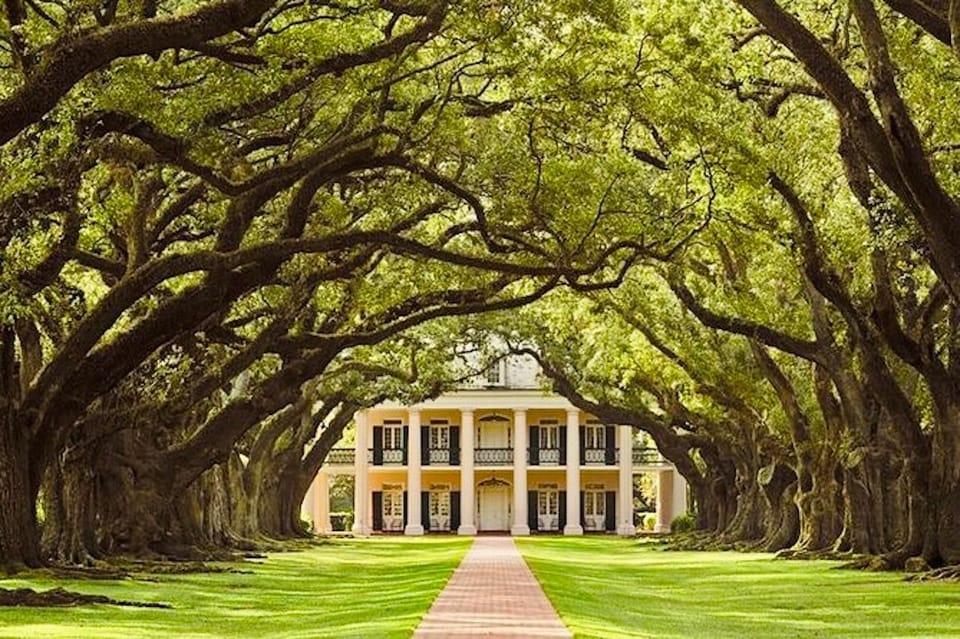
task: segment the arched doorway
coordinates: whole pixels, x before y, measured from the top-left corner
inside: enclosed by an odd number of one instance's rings
[[[497,531],[508,531],[510,527],[511,505],[511,487],[510,482],[494,477],[478,482],[477,488],[478,500],[478,510],[477,514],[478,530],[482,532]]]

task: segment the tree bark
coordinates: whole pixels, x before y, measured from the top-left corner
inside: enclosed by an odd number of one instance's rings
[[[26,567],[37,567],[41,565],[40,536],[36,514],[36,503],[37,491],[31,487],[31,480],[29,447],[24,426],[10,407],[0,408],[0,505],[0,565],[10,572]]]

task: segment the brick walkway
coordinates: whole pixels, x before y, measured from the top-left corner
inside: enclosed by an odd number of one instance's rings
[[[510,537],[478,537],[470,550],[413,635],[414,639],[443,638],[455,639],[482,638],[486,639],[547,638],[571,638],[571,634],[563,624],[530,571]]]

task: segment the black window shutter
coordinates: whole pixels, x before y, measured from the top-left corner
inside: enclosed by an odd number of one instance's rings
[[[450,465],[460,465],[460,426],[450,426]]]
[[[566,491],[559,491],[559,510],[558,514],[559,526],[560,531],[562,532],[566,525],[567,514]]]
[[[559,429],[560,462],[559,460],[560,465],[566,465],[567,457],[567,439],[566,435],[567,431],[567,427],[561,426]]]
[[[585,452],[586,448],[585,433],[585,427],[580,425],[579,430],[579,454],[580,464],[582,465],[586,463],[586,457]]]
[[[409,438],[409,426],[404,426],[402,432],[402,464],[407,466],[408,462]]]
[[[605,428],[605,465],[616,465],[616,460],[615,433],[616,433],[615,426],[607,425]]]
[[[586,525],[585,516],[585,492],[580,490],[580,514],[579,518],[581,527],[583,527]]]
[[[531,531],[535,531],[538,530],[538,491],[532,490],[528,492],[528,526]]]
[[[373,431],[373,465],[383,465],[383,445],[384,437],[383,426],[374,426]]]
[[[605,491],[605,529],[612,532],[616,532],[616,493],[613,491]]]
[[[456,532],[460,526],[461,520],[461,516],[460,491],[451,491],[450,496],[451,501],[450,504],[450,523],[451,531]]]
[[[403,511],[403,521],[408,525],[414,522],[409,522],[409,510],[408,506],[409,504],[408,495],[408,491],[404,490],[403,493]]]
[[[379,491],[372,492],[373,500],[373,530],[379,531],[383,531],[383,494]]]
[[[539,465],[539,426],[529,426],[529,465]]]
[[[421,518],[424,531],[430,531],[430,491],[423,491],[421,494]]]
[[[421,429],[421,464],[425,466],[429,465],[430,443],[430,426],[422,426]]]

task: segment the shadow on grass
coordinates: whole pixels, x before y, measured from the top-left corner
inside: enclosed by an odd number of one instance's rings
[[[230,637],[259,638],[377,638],[408,637],[452,573],[469,546],[469,539],[449,538],[432,539],[383,538],[367,540],[341,540],[300,552],[276,554],[261,564],[243,564],[252,574],[218,573],[161,576],[157,581],[67,581],[35,578],[0,580],[0,587],[43,589],[57,587],[119,599],[171,603],[173,610],[152,610],[97,606],[53,610],[32,608],[0,609],[0,638],[27,637],[121,639],[136,637],[191,639]]]
[[[605,537],[523,539],[518,546],[564,621],[578,637],[617,639],[648,637],[667,638],[708,637],[712,639],[758,637],[960,637],[960,589],[953,584],[906,584],[898,574],[832,570],[839,562],[819,561],[776,562],[769,554],[725,552],[661,552],[642,542]]]

